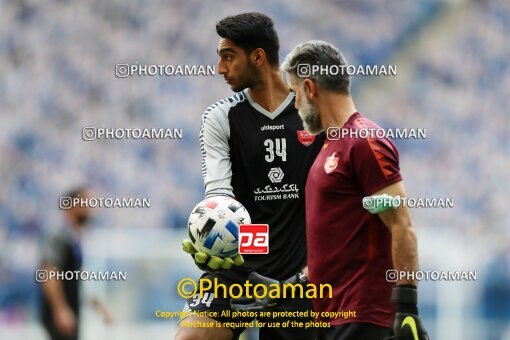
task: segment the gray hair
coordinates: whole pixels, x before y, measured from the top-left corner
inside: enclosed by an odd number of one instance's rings
[[[314,79],[322,89],[343,93],[350,94],[350,77],[345,70],[347,63],[345,58],[338,48],[331,44],[320,40],[313,40],[297,45],[286,57],[281,67],[283,71],[297,76],[303,79]]]

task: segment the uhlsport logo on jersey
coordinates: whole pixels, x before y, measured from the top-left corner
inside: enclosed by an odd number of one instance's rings
[[[298,140],[304,145],[307,146],[311,145],[314,141],[316,136],[309,133],[305,130],[298,130],[297,133]]]
[[[241,224],[239,227],[239,246],[238,250],[239,254],[268,254],[269,250],[269,224]]]

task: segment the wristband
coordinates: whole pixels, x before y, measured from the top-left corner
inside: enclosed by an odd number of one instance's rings
[[[417,288],[411,285],[402,285],[393,288],[391,296],[391,301],[395,303],[396,311],[398,313],[402,313],[413,314],[418,315],[417,302]]]

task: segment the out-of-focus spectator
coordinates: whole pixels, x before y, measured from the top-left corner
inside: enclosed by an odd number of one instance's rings
[[[43,247],[42,263],[37,278],[41,283],[42,294],[41,319],[44,326],[52,340],[73,340],[78,339],[79,331],[80,303],[80,282],[76,274],[72,279],[67,279],[66,273],[73,273],[82,269],[82,254],[81,241],[82,235],[91,217],[90,208],[78,205],[65,209],[65,226],[49,236]],[[112,318],[106,307],[96,298],[92,298],[92,304],[102,315],[105,322],[110,323]],[[71,191],[64,196],[72,201],[77,198],[84,199],[88,197],[88,191],[84,186]]]

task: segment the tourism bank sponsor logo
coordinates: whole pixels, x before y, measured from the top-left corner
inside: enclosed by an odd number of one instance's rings
[[[284,184],[282,185],[267,185],[262,188],[258,188],[254,190],[254,197],[255,201],[267,201],[285,199],[299,199],[299,189],[296,184]]]

